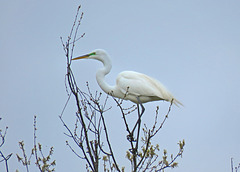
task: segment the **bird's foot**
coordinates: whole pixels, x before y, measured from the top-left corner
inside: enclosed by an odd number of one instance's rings
[[[136,141],[133,136],[133,132],[132,132],[128,135],[127,136],[127,140],[130,142],[135,142]]]

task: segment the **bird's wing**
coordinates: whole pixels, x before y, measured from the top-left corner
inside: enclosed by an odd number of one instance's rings
[[[149,97],[157,97],[160,99],[171,101],[171,100],[173,97],[169,91],[158,81],[144,74],[138,73],[139,72],[128,71],[124,71],[119,74],[117,78],[116,85],[120,90],[123,94],[129,94],[140,97],[142,96]]]

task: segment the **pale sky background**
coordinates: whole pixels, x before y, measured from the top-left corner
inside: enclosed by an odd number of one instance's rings
[[[229,158],[233,157],[236,165],[240,160],[240,139],[239,135],[240,127],[239,123],[240,119],[240,78],[240,0],[186,0],[116,1],[104,0],[94,1],[20,0],[0,0],[0,70],[1,76],[0,83],[0,115],[3,119],[0,123],[0,128],[9,127],[5,145],[0,149],[5,153],[15,153],[9,161],[10,171],[20,170],[24,171],[21,165],[17,161],[15,154],[21,152],[17,142],[24,140],[29,154],[33,145],[33,116],[37,114],[38,136],[38,141],[42,143],[46,152],[51,146],[55,146],[53,158],[57,161],[56,171],[69,171],[76,172],[85,169],[85,162],[77,158],[66,145],[65,142],[68,138],[63,134],[66,130],[58,119],[67,98],[65,90],[64,79],[66,71],[66,61],[60,40],[60,36],[66,37],[69,33],[78,5],[82,3],[82,10],[85,14],[79,31],[87,35],[78,43],[75,52],[75,56],[85,54],[97,48],[105,49],[111,55],[113,67],[106,81],[114,85],[117,74],[124,70],[133,70],[147,74],[161,81],[185,106],[180,108],[174,107],[166,124],[156,139],[160,145],[161,150],[166,148],[169,153],[176,153],[178,149],[177,141],[185,139],[186,145],[182,160],[178,158],[179,168],[167,171],[188,172],[216,171],[221,172],[231,171]],[[129,162],[125,158],[125,151],[130,147],[125,138],[126,134],[121,116],[113,111],[106,116],[112,137],[112,143],[116,145],[115,150],[121,166],[129,167]],[[73,62],[72,67],[78,82],[85,90],[85,82],[89,81],[93,90],[101,91],[95,80],[95,71],[103,64],[93,60]],[[145,104],[147,111],[143,120],[153,119],[154,114],[148,111],[154,111],[156,105],[165,106],[164,101]],[[67,122],[74,123],[75,102],[71,100],[64,116]],[[0,171],[4,171],[4,164],[0,162]]]

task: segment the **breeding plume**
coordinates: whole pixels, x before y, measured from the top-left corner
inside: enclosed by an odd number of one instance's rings
[[[152,101],[164,100],[170,102],[172,101],[175,105],[182,105],[178,100],[174,98],[172,94],[157,80],[144,74],[132,71],[124,71],[120,73],[117,77],[116,81],[116,85],[112,86],[108,85],[105,81],[104,78],[110,71],[112,67],[111,61],[106,51],[98,49],[90,53],[73,59],[72,60],[82,59],[86,58],[87,59],[94,59],[103,62],[103,67],[98,70],[96,74],[96,79],[99,85],[104,92],[118,98],[129,100],[137,104],[140,104]]]

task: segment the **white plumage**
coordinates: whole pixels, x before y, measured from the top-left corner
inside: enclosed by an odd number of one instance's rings
[[[118,98],[129,100],[135,103],[139,104],[148,102],[153,101],[164,100],[169,102],[173,101],[174,105],[182,105],[178,100],[174,98],[172,94],[157,80],[144,74],[132,71],[124,71],[120,73],[117,77],[115,86],[111,86],[106,83],[104,79],[105,75],[107,75],[110,71],[112,66],[111,61],[105,50],[98,49],[86,55],[75,58],[73,60],[81,59],[85,58],[89,59],[93,59],[101,61],[105,67],[99,69],[96,74],[96,78],[99,85],[104,92]]]

